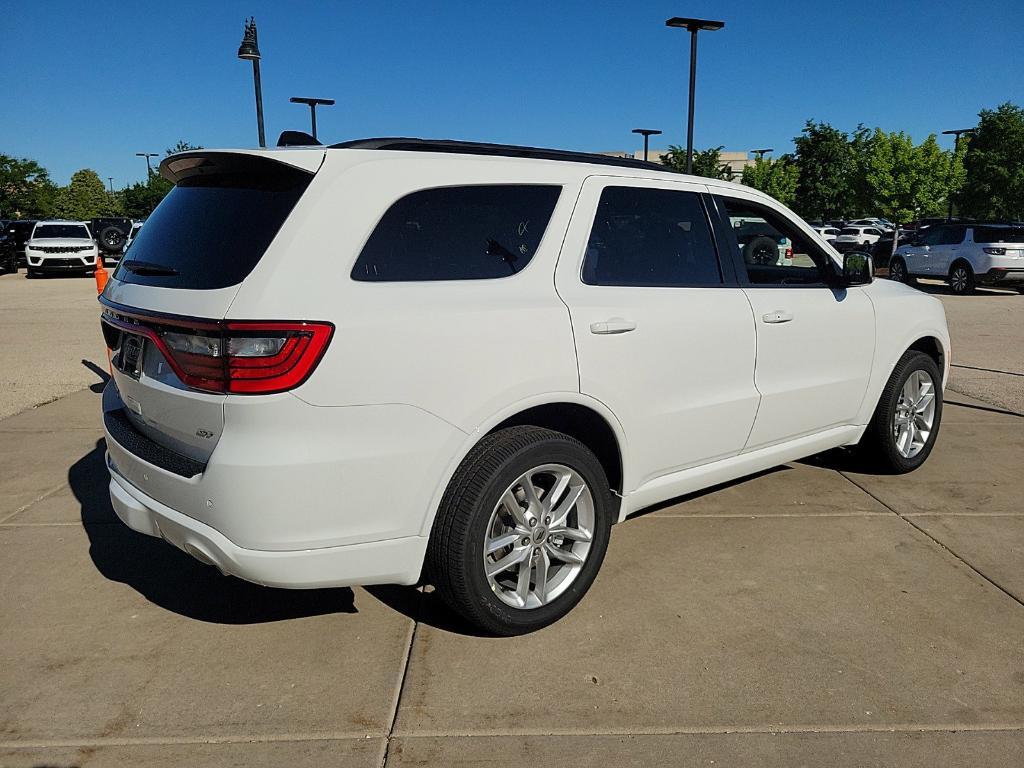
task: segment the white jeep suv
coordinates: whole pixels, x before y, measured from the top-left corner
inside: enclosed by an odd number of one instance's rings
[[[566,614],[588,590],[604,558],[611,525],[650,505],[838,446],[856,446],[888,471],[906,472],[926,461],[938,431],[951,345],[940,301],[892,281],[871,281],[870,259],[859,252],[843,258],[784,206],[747,186],[676,174],[633,160],[495,145],[397,139],[360,141],[327,147],[187,152],[164,159],[160,173],[177,184],[148,220],[102,293],[102,327],[115,367],[103,398],[111,500],[119,518],[136,531],[158,536],[220,570],[260,584],[297,588],[428,581],[465,618],[493,634],[516,634],[543,626]],[[742,252],[733,222],[756,219],[774,244],[786,239],[795,254],[779,263]]]
[[[929,227],[914,242],[897,248],[890,265],[890,277],[901,282],[910,282],[919,277],[946,280],[954,294],[970,294],[977,285],[1013,288],[1024,293],[1024,227],[1001,224],[974,224],[948,223]]]
[[[28,277],[33,278],[45,273],[71,273],[90,274],[95,271],[99,250],[87,224],[83,222],[55,221],[39,221],[35,225],[25,247]]]

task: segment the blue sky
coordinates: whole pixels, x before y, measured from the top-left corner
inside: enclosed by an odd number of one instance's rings
[[[989,0],[974,4],[913,0],[864,1],[853,4],[815,0],[675,0],[671,2],[376,2],[180,2],[173,5],[140,2],[59,2],[9,3],[0,58],[4,95],[0,126],[0,152],[35,158],[62,184],[76,169],[90,166],[119,186],[144,178],[144,163],[136,151],[162,151],[182,138],[208,147],[256,145],[251,66],[235,58],[245,16],[255,15],[259,26],[268,142],[284,128],[308,129],[308,109],[287,103],[289,95],[334,97],[339,104],[318,111],[319,135],[332,140],[385,135],[409,135],[518,143],[594,151],[637,148],[633,127],[662,128],[665,142],[684,144],[689,35],[663,26],[666,18],[677,15],[724,19],[726,29],[700,37],[695,145],[699,148],[721,144],[732,151],[767,146],[786,152],[808,117],[849,130],[859,122],[908,132],[918,141],[931,132],[974,125],[978,110],[1009,100],[1024,104],[1024,0]]]

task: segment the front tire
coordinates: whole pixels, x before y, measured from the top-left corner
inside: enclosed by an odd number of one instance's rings
[[[883,471],[896,474],[903,474],[917,469],[929,456],[937,437],[941,420],[943,401],[940,372],[934,360],[924,353],[909,349],[900,359],[884,388],[871,421],[859,445],[859,450],[868,463]]]
[[[596,576],[606,552],[615,506],[604,469],[589,448],[570,436],[539,427],[521,425],[487,435],[465,458],[448,486],[435,521],[427,553],[427,573],[445,603],[471,623],[490,634],[510,636],[534,631],[563,617],[582,599]]]
[[[909,284],[909,277],[905,263],[902,258],[897,257],[892,260],[889,269],[889,278],[895,281]]]

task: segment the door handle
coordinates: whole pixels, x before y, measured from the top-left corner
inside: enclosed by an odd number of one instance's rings
[[[598,335],[611,335],[620,334],[632,331],[636,329],[636,323],[620,318],[613,318],[606,321],[592,323],[590,326],[591,333]]]
[[[789,322],[793,320],[793,315],[788,312],[780,310],[776,310],[765,314],[762,317],[763,322],[770,324],[777,324]]]

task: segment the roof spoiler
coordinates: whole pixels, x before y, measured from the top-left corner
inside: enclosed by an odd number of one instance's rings
[[[322,146],[321,142],[311,135],[305,132],[290,130],[281,131],[276,147],[283,147],[310,146]]]

